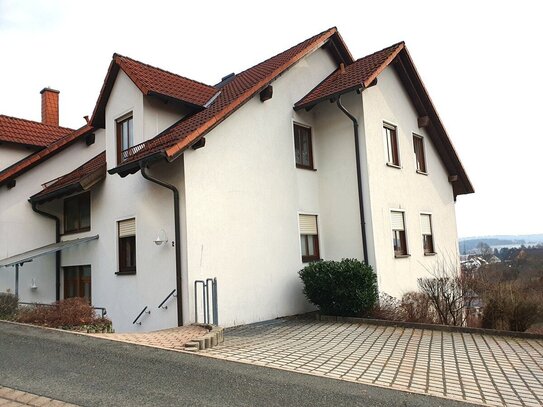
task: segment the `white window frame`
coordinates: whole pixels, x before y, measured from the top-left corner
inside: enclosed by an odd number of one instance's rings
[[[410,256],[409,251],[409,243],[407,233],[407,218],[405,209],[397,208],[389,208],[390,232],[391,232],[393,253],[395,258],[404,258]],[[395,239],[394,232],[400,229],[393,229],[392,220],[392,212],[397,212],[402,213],[403,219],[403,224],[404,228],[403,230],[404,234],[405,246],[405,254],[396,254],[396,251],[394,249],[394,241]]]
[[[387,166],[394,168],[400,169],[402,168],[402,164],[400,143],[399,130],[399,126],[389,121],[383,120],[381,124],[381,131],[383,136],[384,142],[385,162]],[[392,161],[389,161],[389,146],[390,146],[388,134],[385,130],[386,128],[395,130],[396,136],[396,143],[398,159],[398,164],[396,164]],[[390,152],[393,156],[391,149]]]
[[[438,254],[436,253],[435,238],[435,231],[433,219],[433,213],[431,212],[420,212],[419,215],[420,226],[422,242],[423,246],[423,252],[425,256],[432,256]],[[422,219],[425,215],[430,217],[430,224],[432,243],[432,247],[433,251],[431,252],[425,252],[424,247],[424,238],[425,234],[423,234],[423,226]]]

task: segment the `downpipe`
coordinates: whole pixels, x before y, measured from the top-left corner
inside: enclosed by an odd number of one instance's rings
[[[358,194],[361,228],[361,232],[363,248],[364,262],[368,265],[368,257],[367,244],[366,229],[365,214],[363,202],[363,195],[361,171],[361,166],[359,142],[359,125],[358,120],[341,104],[341,96],[339,96],[336,101],[338,108],[353,122],[353,126],[355,145],[356,166],[358,190]]]
[[[175,186],[152,177],[147,172],[148,168],[142,164],[141,169],[142,176],[147,180],[170,190],[173,192],[174,216],[175,240],[176,273],[177,306],[178,327],[183,325],[182,287],[181,253],[180,219],[179,198],[179,191]]]

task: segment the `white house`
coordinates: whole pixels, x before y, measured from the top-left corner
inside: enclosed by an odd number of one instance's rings
[[[336,29],[331,28],[241,73],[225,77],[214,87],[114,54],[90,123],[42,151],[39,159],[32,155],[0,173],[0,225],[3,229],[0,256],[0,291],[15,290],[14,265],[19,264],[19,296],[24,301],[51,301],[69,296],[87,296],[95,307],[106,307],[117,331],[145,331],[192,323],[202,316],[202,297],[195,297],[195,282],[216,278],[218,323],[229,326],[309,311],[297,272],[309,261],[357,258],[374,266],[380,290],[396,296],[416,288],[416,280],[437,264],[437,254],[458,255],[454,203],[458,195],[474,192],[403,42],[355,61]],[[59,241],[39,251],[31,250]]]

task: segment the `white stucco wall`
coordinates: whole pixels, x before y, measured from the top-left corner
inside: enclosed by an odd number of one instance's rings
[[[65,174],[78,167],[104,150],[104,137],[103,132],[97,131],[94,145],[87,146],[84,140],[77,141],[56,155],[33,168],[18,177],[14,188],[0,187],[0,258],[5,258],[55,242],[55,222],[34,212],[27,198],[42,190],[42,184]],[[39,257],[32,262],[25,264],[20,271],[20,300],[24,302],[50,302],[55,300],[55,254]],[[15,291],[14,267],[2,267],[0,271],[0,291],[10,290]],[[39,288],[34,290],[30,289],[33,278]]]
[[[389,67],[380,76],[376,86],[367,89],[362,93],[364,110],[362,119],[365,124],[365,149],[367,153],[367,172],[372,219],[372,234],[371,239],[374,244],[375,265],[377,272],[380,290],[397,297],[408,291],[417,289],[417,278],[429,275],[427,270],[432,270],[438,261],[450,258],[454,263],[457,253],[457,237],[453,191],[448,179],[448,175],[426,131],[417,127],[417,114],[393,68]],[[390,217],[391,208],[405,210],[406,233],[409,258],[394,258]],[[396,125],[400,155],[401,169],[386,166],[385,140],[383,133],[383,121]],[[420,213],[431,213],[436,256],[424,256],[420,220]],[[417,174],[412,139],[414,133],[424,137],[424,143],[428,175]]]
[[[301,283],[297,273],[302,267],[297,213],[314,213],[321,216],[319,184],[320,156],[315,157],[317,171],[297,169],[295,165],[293,127],[293,121],[313,125],[311,114],[298,114],[293,111],[292,106],[336,67],[329,55],[324,50],[318,50],[303,60],[272,83],[274,90],[272,99],[262,103],[257,95],[219,126],[206,136],[206,146],[198,150],[185,152],[185,189],[187,228],[187,257],[191,308],[193,301],[192,286],[195,280],[218,277],[219,321],[221,325],[228,326],[264,320],[305,311],[311,308],[303,296]]]
[[[1,171],[13,164],[17,162],[36,151],[38,150],[14,144],[0,142],[0,171]]]
[[[91,216],[92,230],[82,235],[100,233],[100,239],[88,246],[92,249],[86,252],[79,248],[68,250],[63,259],[63,265],[90,264],[92,271],[92,301],[95,306],[106,307],[117,332],[148,331],[177,326],[176,300],[173,296],[167,304],[167,310],[157,308],[163,299],[176,287],[175,260],[175,250],[172,244],[175,239],[173,207],[173,195],[171,191],[148,181],[139,173],[122,178],[117,175],[108,175],[104,181],[92,191],[92,203]],[[135,145],[153,137],[183,117],[188,109],[143,96],[139,90],[124,73],[120,71],[106,106],[106,154],[109,169],[117,166],[116,143],[116,119],[132,111]],[[136,275],[118,275],[118,244],[117,221],[134,217],[136,221]],[[154,166],[150,172],[152,176],[173,184],[183,193],[183,161],[179,160],[171,164],[159,164]],[[154,241],[161,229],[167,234],[168,242],[161,246],[155,245]],[[152,312],[141,317],[142,326],[131,323],[146,305]]]

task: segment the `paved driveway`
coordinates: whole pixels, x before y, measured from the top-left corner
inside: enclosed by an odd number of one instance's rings
[[[323,322],[299,320],[276,320],[268,322],[226,329],[224,344],[201,353],[211,357],[304,373],[419,393],[423,393],[481,404],[515,406],[543,406],[543,341],[539,340],[464,333],[456,333],[427,330],[359,324]]]

